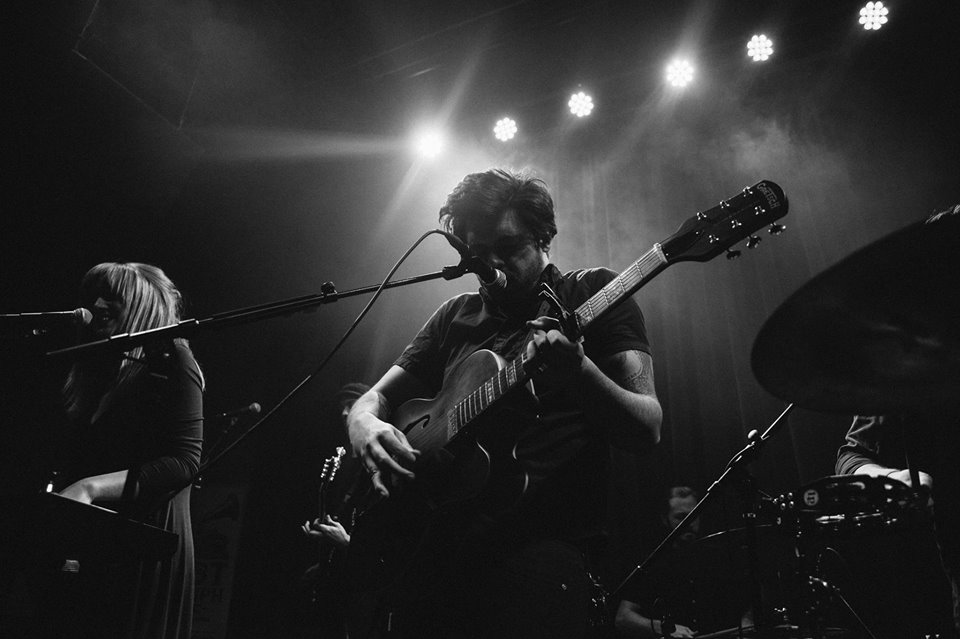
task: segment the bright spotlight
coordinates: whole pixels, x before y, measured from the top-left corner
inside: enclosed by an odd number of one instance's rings
[[[859,23],[863,26],[865,30],[877,30],[888,21],[887,16],[889,12],[888,8],[884,6],[882,2],[868,2],[860,11]]]
[[[570,112],[579,118],[585,117],[591,113],[594,107],[592,97],[581,91],[572,95],[568,103]]]
[[[497,121],[494,130],[495,137],[499,140],[504,142],[510,140],[516,135],[518,128],[516,122],[512,119],[507,117]]]
[[[694,70],[691,64],[685,60],[675,60],[668,65],[666,71],[666,77],[669,84],[676,87],[683,87],[691,82],[694,74]]]
[[[754,35],[747,44],[748,55],[755,61],[767,61],[773,52],[773,43],[764,34]]]
[[[426,158],[433,158],[439,155],[442,151],[445,145],[444,137],[438,130],[420,130],[414,137],[413,145],[417,154]]]

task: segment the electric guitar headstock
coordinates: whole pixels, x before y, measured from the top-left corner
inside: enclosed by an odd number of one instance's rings
[[[779,235],[786,227],[775,222],[788,212],[788,201],[781,188],[775,183],[765,180],[744,189],[741,193],[687,219],[675,233],[661,243],[663,253],[669,263],[684,261],[708,261],[726,250],[728,259],[739,257],[740,251],[730,249],[735,243],[747,238],[746,248],[754,248],[762,239],[754,234],[768,224],[770,235]]]
[[[346,453],[345,447],[337,447],[335,454],[325,459],[320,475],[320,479],[321,485],[327,484],[333,480],[341,465],[342,460]]]

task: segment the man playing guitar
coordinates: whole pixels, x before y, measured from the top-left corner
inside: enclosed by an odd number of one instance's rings
[[[550,242],[557,233],[552,199],[542,181],[498,169],[465,176],[439,211],[443,228],[467,244],[471,253],[507,276],[443,303],[378,383],[356,401],[346,420],[351,447],[383,503],[402,504],[405,493],[426,496],[411,517],[440,513],[443,523],[428,527],[435,537],[447,537],[456,547],[441,562],[426,556],[410,560],[410,566],[433,568],[430,577],[419,581],[397,575],[395,589],[405,596],[378,602],[367,616],[370,625],[350,636],[453,637],[581,637],[590,632],[591,583],[587,572],[592,554],[604,533],[606,476],[610,445],[641,452],[658,442],[663,411],[655,394],[653,367],[642,314],[630,296],[602,314],[579,335],[568,323],[553,318],[558,301],[566,309],[578,307],[615,279],[616,273],[602,268],[560,272],[549,260]],[[412,399],[434,397],[454,400],[439,413],[447,417],[401,423],[398,414]],[[464,440],[430,450],[416,437],[451,438],[454,427],[480,414],[480,421]],[[495,375],[464,402],[455,403],[473,370],[485,367]],[[406,527],[401,511],[394,527],[372,517],[363,523],[389,537]],[[359,578],[362,588],[388,587],[375,572]],[[407,546],[413,558],[428,543],[412,538]],[[352,553],[365,526],[360,525],[351,545]],[[413,487],[432,480],[434,488],[419,490]],[[543,298],[554,296],[553,310]],[[551,295],[539,294],[547,284]]]

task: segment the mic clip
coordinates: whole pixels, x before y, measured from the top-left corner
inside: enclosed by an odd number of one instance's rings
[[[463,276],[469,271],[464,266],[462,261],[461,263],[455,266],[444,266],[441,270],[442,278],[446,280],[453,280]]]
[[[477,273],[478,269],[484,267],[479,258],[475,256],[470,256],[462,259],[460,263],[455,266],[444,266],[441,271],[443,279],[448,280],[452,280],[461,277],[467,273]]]

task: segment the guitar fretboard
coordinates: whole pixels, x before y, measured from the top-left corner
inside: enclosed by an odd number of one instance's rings
[[[581,330],[638,290],[649,279],[667,265],[668,261],[661,248],[660,244],[655,244],[650,250],[574,311]]]
[[[667,265],[668,261],[659,244],[655,244],[649,251],[611,281],[574,311],[581,331],[635,292],[658,272]],[[478,388],[452,406],[447,415],[447,426],[450,440],[463,431],[486,410],[508,393],[529,380],[527,367],[530,362],[524,352],[487,380]]]

